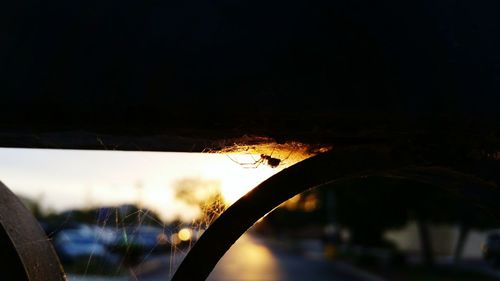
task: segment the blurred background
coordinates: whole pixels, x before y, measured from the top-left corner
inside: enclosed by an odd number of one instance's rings
[[[15,149],[0,148],[0,179],[12,189],[37,218],[57,252],[70,280],[169,280],[186,254],[203,232],[225,209],[258,184],[283,169],[309,156],[299,150],[277,151],[261,155],[248,152],[223,153],[179,153]],[[210,276],[209,280],[437,280],[500,280],[500,224],[484,210],[467,202],[466,198],[429,186],[398,180],[373,177],[346,183],[333,189],[327,186],[295,196],[257,222],[224,256]]]

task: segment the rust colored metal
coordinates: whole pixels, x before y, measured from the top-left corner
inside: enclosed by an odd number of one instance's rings
[[[4,184],[0,182],[0,244],[1,248],[0,261],[0,275],[2,280],[31,281],[64,281],[66,278],[53,247],[37,221],[21,202]]]

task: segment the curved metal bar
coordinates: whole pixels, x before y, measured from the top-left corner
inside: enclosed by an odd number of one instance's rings
[[[324,184],[328,182],[356,176],[358,177],[370,174],[374,171],[385,170],[403,165],[407,162],[411,162],[400,157],[392,156],[393,152],[389,148],[359,147],[347,147],[345,148],[336,148],[331,152],[315,156],[298,163],[278,173],[262,183],[231,206],[208,228],[189,252],[174,275],[172,281],[191,280],[205,280],[219,260],[235,241],[250,227],[259,219],[288,199],[312,187]],[[353,159],[365,159],[362,161],[353,161]]]
[[[463,194],[479,201],[488,208],[495,208],[500,199],[498,188],[475,177],[461,174],[445,168],[435,167],[415,167],[416,161],[389,148],[371,147],[349,147],[336,149],[332,152],[310,158],[280,172],[262,183],[230,207],[209,227],[190,251],[174,275],[172,281],[189,280],[205,280],[223,255],[241,235],[259,219],[290,198],[311,188],[327,184],[337,185],[347,181],[358,179],[374,175],[393,178],[410,179],[423,183],[444,186],[451,191],[459,194]],[[356,161],[352,159],[363,159],[363,161]],[[495,215],[500,214],[496,209]]]
[[[36,220],[20,201],[4,184],[0,182],[0,246],[1,244],[0,272],[1,280],[32,281],[61,281],[66,280],[66,278],[57,256],[50,242]]]

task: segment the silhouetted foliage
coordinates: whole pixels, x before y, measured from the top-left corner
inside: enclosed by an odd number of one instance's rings
[[[203,227],[210,225],[226,208],[223,197],[220,190],[220,185],[219,181],[213,180],[206,180],[198,178],[186,178],[177,181],[174,185],[175,195],[177,199],[181,200],[190,205],[198,208],[200,212],[200,215],[198,219],[198,224]]]
[[[53,213],[39,218],[46,226],[46,230],[49,235],[53,235],[58,231],[65,228],[71,228],[76,227],[80,224],[96,224],[100,226],[106,226],[123,227],[139,225],[154,225],[163,224],[158,214],[151,210],[133,205],[119,205],[121,206],[109,207],[103,207],[84,209],[78,209],[70,210],[59,213]]]

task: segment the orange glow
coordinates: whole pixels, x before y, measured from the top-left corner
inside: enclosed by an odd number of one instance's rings
[[[301,199],[301,195],[299,194],[291,198],[284,203],[283,204],[284,207],[289,210],[295,210],[299,207],[298,204],[299,204]]]
[[[166,234],[162,233],[161,233],[157,235],[157,240],[158,244],[162,245],[166,245],[168,242],[168,236]]]
[[[309,194],[305,199],[303,207],[304,211],[309,212],[311,212],[317,209],[318,201],[315,195]]]
[[[261,244],[259,240],[248,235],[243,235],[224,256],[219,263],[220,264],[226,262],[232,266],[221,267],[216,266],[214,270],[222,276],[237,276],[243,280],[280,280],[282,276],[277,258],[266,246]],[[274,277],[271,279],[267,278],[270,276]]]
[[[133,204],[156,212],[162,221],[180,220],[186,222],[196,219],[200,216],[199,206],[178,198],[175,187],[179,181],[200,180],[204,183],[213,183],[197,191],[192,197],[207,197],[215,192],[222,196],[225,204],[230,205],[268,178],[285,168],[317,153],[323,152],[324,148],[314,148],[298,143],[279,144],[269,139],[258,137],[256,142],[246,139],[231,141],[235,145],[209,153],[180,153],[68,150],[8,149],[4,148],[0,149],[0,169],[3,173],[2,180],[17,194],[39,201],[42,212],[58,212],[72,209],[91,208],[102,206],[118,206],[122,204]],[[270,158],[278,164],[274,169],[268,165]]]
[[[178,238],[178,234],[173,234],[171,237],[171,242],[173,245],[177,245],[181,243],[181,241],[179,237]]]
[[[192,232],[191,230],[187,228],[184,228],[180,230],[178,234],[178,238],[182,241],[189,241],[192,237]]]
[[[332,147],[312,147],[304,144],[293,142],[279,144],[268,139],[264,138],[256,138],[246,137],[252,139],[253,145],[239,145],[237,139],[232,146],[228,146],[217,153],[223,153],[235,164],[232,168],[238,170],[223,169],[221,166],[217,172],[214,168],[213,174],[218,174],[222,184],[221,189],[222,194],[227,204],[230,205],[236,201],[259,184],[281,170],[316,154],[328,151]],[[275,158],[279,163],[277,167],[270,167],[266,157]],[[242,142],[251,142],[247,139],[243,139]]]
[[[227,204],[231,205],[243,196],[262,182],[273,175],[281,170],[277,168],[274,169],[269,167],[263,166],[258,166],[260,167],[250,169],[246,169],[239,167],[237,168],[241,169],[245,169],[239,173],[228,173],[221,176],[221,192]]]

